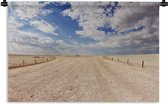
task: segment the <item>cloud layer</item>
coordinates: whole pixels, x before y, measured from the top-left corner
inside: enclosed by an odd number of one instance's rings
[[[155,53],[159,52],[159,3],[140,3],[106,2],[23,2],[17,3],[12,1],[9,5],[8,33],[9,53],[16,54],[66,54],[99,55],[126,54],[134,54]],[[70,23],[72,24],[65,24]]]

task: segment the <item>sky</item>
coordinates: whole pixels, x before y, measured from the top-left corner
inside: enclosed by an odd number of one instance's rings
[[[159,3],[127,2],[62,2],[48,2],[9,2],[8,15],[8,54],[23,54],[46,55],[99,55],[134,54],[155,54],[159,53]]]

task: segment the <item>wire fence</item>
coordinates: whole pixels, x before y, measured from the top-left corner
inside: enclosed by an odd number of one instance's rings
[[[142,68],[146,67],[145,66],[145,61],[143,60],[138,63],[136,63],[132,61],[131,62],[129,58],[128,58],[124,60],[116,57],[115,58],[113,57],[109,57],[103,56],[103,58],[108,60],[117,62],[125,64],[132,66],[140,66]]]
[[[29,61],[25,59],[22,60],[17,64],[10,65],[8,68],[10,69],[22,67],[29,66],[33,65],[40,64],[44,63],[49,62],[56,59],[56,57],[52,56],[54,57],[40,58],[32,58],[32,60],[29,60]]]

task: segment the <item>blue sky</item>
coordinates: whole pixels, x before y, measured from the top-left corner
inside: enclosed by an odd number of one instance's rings
[[[84,55],[102,55],[125,54],[136,54],[155,53],[159,53],[159,36],[158,9],[159,5],[156,3],[152,4],[148,3],[138,3],[139,7],[134,8],[137,3],[133,4],[131,3],[132,6],[126,6],[130,4],[128,3],[116,2],[10,2],[9,4],[8,17],[9,15],[8,26],[8,38],[9,54],[54,54],[73,55],[77,54]],[[149,9],[150,13],[147,13]]]

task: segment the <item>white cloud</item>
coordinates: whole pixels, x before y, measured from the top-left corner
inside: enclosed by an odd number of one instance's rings
[[[58,27],[51,24],[46,21],[42,20],[36,20],[31,18],[37,17],[40,14],[45,15],[53,11],[43,10],[41,6],[37,3],[38,7],[33,7],[29,10],[25,10],[26,8],[21,7],[17,10],[12,10],[16,16],[9,16],[8,27],[8,35],[9,53],[13,53],[38,54],[93,54],[100,54],[107,53],[103,51],[107,51],[111,53],[115,52],[117,53],[126,51],[135,52],[144,52],[150,50],[158,50],[159,46],[158,41],[159,43],[159,32],[158,34],[159,27],[158,6],[154,4],[147,6],[142,5],[139,7],[132,6],[132,7],[121,4],[121,8],[117,9],[113,17],[108,17],[102,12],[104,12],[102,8],[98,7],[110,3],[87,2],[83,3],[79,2],[72,2],[72,8],[66,10],[61,13],[65,16],[70,16],[73,20],[77,20],[82,30],[77,30],[76,33],[82,37],[86,37],[91,38],[98,41],[97,43],[92,43],[84,44],[74,41],[71,43],[67,43],[63,40],[55,40],[52,38],[35,33],[28,32],[18,29],[23,26],[24,26],[24,22],[19,22],[16,18],[18,17],[23,20],[28,19],[32,19],[28,21],[33,27],[45,33],[50,33],[54,35],[59,35],[55,32]],[[116,28],[119,32],[122,31],[128,30],[140,25],[145,26],[144,30],[136,32],[132,32],[126,35],[122,35],[120,34],[113,36],[105,34],[105,32],[96,29],[99,27],[103,27],[108,22],[112,28]],[[111,5],[115,5],[112,2]],[[106,11],[110,11],[110,7],[109,9]]]
[[[46,15],[52,12],[51,10],[43,9],[44,6],[50,2],[46,2],[42,3],[29,1],[25,1],[23,2],[9,2],[9,6],[13,13],[12,14],[19,18],[23,20],[30,19],[31,19],[39,15]]]
[[[15,17],[9,16],[8,25],[8,49],[9,53],[18,54],[45,54],[49,53],[50,54],[50,51],[48,49],[53,47],[53,45],[55,42],[52,38],[45,36],[40,35],[40,34],[29,32],[28,32],[18,29],[24,25],[22,22],[16,21],[17,20],[13,18]],[[53,49],[51,52],[54,52]]]
[[[54,26],[48,22],[43,20],[40,16],[44,16],[51,13],[53,11],[50,9],[44,9],[43,7],[50,3],[51,2],[46,2],[46,1],[42,3],[38,2],[32,2],[26,1],[22,2],[10,2],[9,5],[9,13],[10,11],[9,17],[17,20],[18,21],[23,21],[19,23],[23,25],[22,26],[26,25],[30,25],[37,29],[41,31],[41,32],[48,33],[58,36],[58,35],[55,31],[57,28],[57,26]],[[38,21],[37,19],[38,17]]]
[[[55,31],[57,28],[57,26],[54,26],[43,20],[37,21],[39,20],[33,20],[35,21],[30,21],[30,25],[31,25],[35,28],[45,33],[50,33],[57,36],[58,35]]]
[[[42,36],[41,34],[32,32],[25,31],[20,28],[26,25],[31,25],[41,31],[45,33],[49,33],[54,35],[58,35],[55,31],[57,28],[57,26],[54,26],[49,23],[48,22],[41,19],[37,20],[33,18],[36,17],[40,14],[41,15],[45,15],[52,11],[48,10],[45,10],[41,8],[49,2],[42,3],[44,4],[40,4],[37,2],[10,2],[9,7],[9,12],[12,14],[9,14],[8,25],[8,49],[9,53],[20,54],[52,54],[57,51],[56,50],[57,47],[54,46],[61,43],[57,43],[54,39],[47,36]],[[25,22],[28,18],[30,20],[26,22]],[[24,21],[20,21],[23,20],[25,20]]]
[[[83,37],[88,37],[99,41],[96,43],[86,45],[88,46],[84,46],[82,47],[99,48],[97,49],[106,48],[120,48],[121,52],[123,47],[130,47],[137,46],[137,47],[136,51],[144,46],[143,45],[143,44],[147,44],[149,45],[144,47],[149,47],[149,49],[151,49],[150,47],[154,47],[157,51],[158,47],[159,37],[158,29],[159,21],[159,4],[157,3],[119,3],[120,7],[113,12],[115,12],[113,17],[108,17],[103,14],[103,9],[98,7],[101,5],[102,6],[110,3],[106,2],[108,3],[103,3],[93,2],[88,4],[76,2],[71,2],[72,8],[67,10],[63,11],[63,15],[69,16],[73,19],[78,21],[80,26],[82,27],[82,30],[77,30],[76,33],[77,34]],[[122,37],[119,33],[117,36],[108,36],[102,31],[97,30],[98,27],[103,27],[106,23],[110,24],[111,27],[117,29],[118,33],[127,30],[134,28],[141,25],[146,27],[141,31],[137,32],[132,32]],[[110,8],[108,8],[107,11],[110,11]],[[154,40],[152,41],[149,40]]]
[[[137,25],[144,25],[144,23],[138,23],[138,22],[143,20],[146,17],[151,19],[152,18],[156,18],[157,20],[158,12],[158,7],[159,7],[157,3],[149,3],[149,5],[146,4],[148,3],[121,3],[121,5],[122,7],[115,10],[115,12],[114,17],[108,17],[103,14],[104,10],[103,8],[100,8],[100,6],[104,6],[108,4],[114,5],[114,3],[112,3],[106,2],[108,3],[88,2],[71,2],[72,8],[70,9],[65,10],[62,14],[68,16],[69,16],[73,19],[78,21],[80,26],[82,27],[82,30],[76,31],[76,33],[82,36],[86,37],[90,37],[97,40],[100,40],[106,36],[104,32],[97,30],[98,27],[102,27],[107,23],[109,23],[110,24],[112,28],[116,28],[120,31],[122,31],[124,29],[130,29],[136,26]],[[111,10],[111,8],[108,8],[107,11]],[[139,7],[135,7],[135,5],[139,5]],[[130,6],[127,5],[131,4],[130,5]]]
[[[101,38],[103,38],[103,34],[105,34],[101,31],[99,31],[98,32],[97,27],[100,27],[104,25],[104,20],[103,22],[102,17],[101,15],[103,11],[102,10],[102,9],[97,7],[96,5],[99,5],[95,2],[71,2],[72,8],[70,9],[65,10],[65,11],[61,14],[69,16],[73,19],[78,21],[79,22],[79,26],[81,26],[83,30],[76,31],[76,33],[84,37],[90,37],[95,39],[95,40],[100,37]]]
[[[8,50],[9,54],[70,54],[75,53],[75,52],[72,45],[66,43],[62,40],[56,40],[50,37],[41,35],[41,34],[29,32],[22,30],[18,29],[23,26],[22,22],[16,21],[12,16],[8,17],[10,18],[8,22]]]

